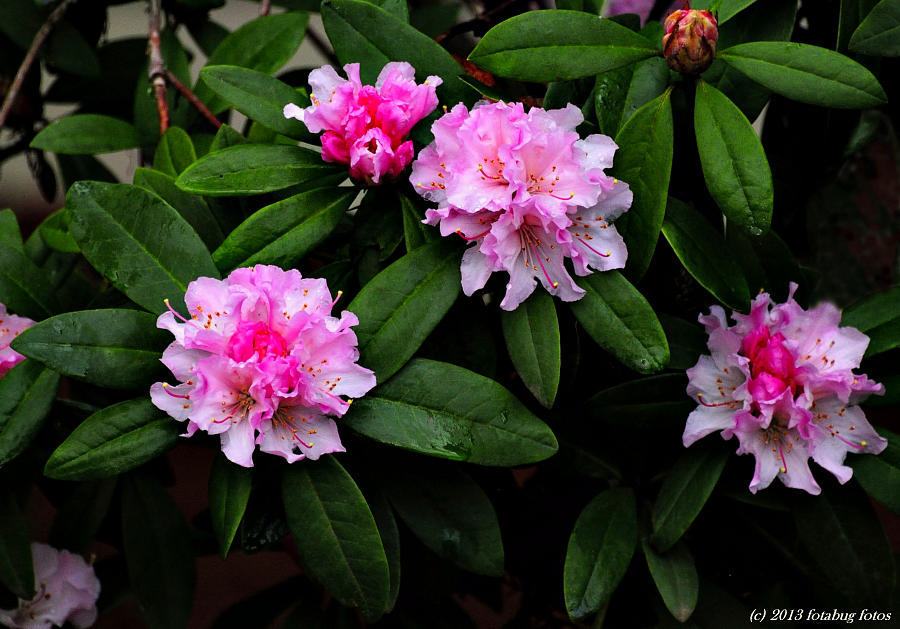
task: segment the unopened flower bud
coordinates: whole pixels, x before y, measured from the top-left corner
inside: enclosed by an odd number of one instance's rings
[[[690,10],[690,3],[686,1],[684,9],[673,11],[664,22],[663,53],[671,69],[683,74],[700,74],[710,66],[715,56],[718,34],[716,18],[707,10]]]

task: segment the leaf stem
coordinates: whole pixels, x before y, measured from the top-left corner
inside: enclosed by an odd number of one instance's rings
[[[169,113],[166,92],[165,68],[160,43],[160,0],[149,0],[149,30],[148,34],[149,48],[148,78],[152,84],[156,100],[160,124],[160,135],[164,134],[169,125]]]
[[[213,125],[218,129],[223,125],[217,118],[194,93],[185,85],[170,70],[166,69],[165,74],[166,79],[180,92],[184,95],[193,106]]]
[[[60,21],[68,7],[75,0],[63,0],[60,4],[49,16],[37,32],[19,68],[0,109],[0,128],[3,127],[21,88],[24,82],[25,77],[33,64],[40,49],[56,24]]]

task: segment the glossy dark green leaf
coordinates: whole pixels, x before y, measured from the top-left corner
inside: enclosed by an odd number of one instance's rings
[[[270,75],[280,68],[292,57],[299,47],[304,37],[309,15],[304,12],[290,12],[259,17],[246,23],[225,37],[210,55],[207,62],[208,66],[223,65],[240,66]],[[195,94],[217,115],[228,107],[228,103],[217,96],[201,78],[195,87]]]
[[[502,328],[508,352],[517,372],[531,392],[542,405],[548,408],[552,408],[556,395],[560,378],[561,356],[559,325],[553,297],[543,291],[536,291],[514,310],[502,312]]]
[[[33,325],[15,339],[13,346],[16,351],[43,363],[62,374],[76,377],[100,386],[117,389],[143,388],[150,381],[166,372],[159,361],[162,351],[172,340],[171,334],[156,327],[156,316],[142,311],[125,309],[103,309],[63,313]]]
[[[130,584],[149,629],[182,629],[187,627],[192,608],[196,575],[190,530],[179,508],[158,481],[148,476],[129,477],[123,484],[122,499],[122,540]]]
[[[643,374],[658,371],[666,365],[669,359],[669,349],[662,327],[648,302],[626,278],[617,271],[596,272],[576,281],[587,293],[579,300],[570,304],[573,313],[594,341],[628,367]]]
[[[273,264],[286,268],[292,267],[332,232],[342,218],[357,194],[354,188],[321,188],[304,192],[260,209],[235,229],[213,254],[213,259],[219,268],[224,271],[243,266],[251,266],[255,264]]]
[[[693,558],[685,543],[678,543],[665,553],[657,553],[650,544],[644,541],[642,545],[649,570],[666,607],[678,621],[684,623],[691,615],[696,607],[699,591],[699,580]]]
[[[531,11],[504,21],[487,32],[469,56],[470,61],[496,75],[537,82],[555,81],[595,75],[654,56],[658,52],[648,40],[611,20],[579,11]]]
[[[404,22],[409,22],[409,9],[406,0],[366,0],[378,6]]]
[[[384,613],[390,586],[389,568],[379,532],[368,505],[353,479],[333,456],[325,456],[317,462],[307,461],[303,465],[286,467],[283,479],[282,491],[286,517],[307,572],[322,583],[332,595],[344,605],[360,608],[364,618],[372,622]]]
[[[26,520],[12,486],[4,485],[0,490],[0,582],[15,595],[24,600],[31,600],[35,594],[35,581],[32,557]]]
[[[220,452],[214,461],[209,480],[209,506],[213,532],[219,544],[221,558],[226,558],[249,501],[252,482],[252,469],[233,464]]]
[[[17,365],[0,379],[0,466],[5,465],[23,451],[38,433],[52,405],[59,382],[60,375],[36,361],[26,360]]]
[[[253,195],[282,189],[311,180],[338,173],[347,167],[325,163],[318,152],[296,146],[243,144],[210,153],[197,161],[183,172],[176,180],[176,185],[184,191],[209,196]]]
[[[627,274],[635,280],[643,276],[651,260],[662,227],[671,172],[674,136],[669,90],[645,105],[632,115],[616,135],[615,140],[619,147],[612,172],[616,177],[629,184],[634,196],[631,208],[616,220],[616,227],[625,240],[628,250]]]
[[[633,427],[639,429],[649,424],[660,423],[664,425],[683,420],[696,405],[686,395],[687,377],[682,373],[668,373],[629,381],[601,391],[589,398],[585,404],[585,411],[588,417],[599,420]]]
[[[900,0],[881,0],[868,14],[853,34],[849,42],[850,50],[856,53],[879,56],[900,56]]]
[[[887,98],[877,79],[863,66],[843,55],[820,47],[792,42],[772,42],[758,41],[730,47],[717,53],[717,57],[773,92],[794,100],[821,106],[837,108],[860,108],[875,107],[887,102]]]
[[[389,569],[390,585],[389,594],[386,601],[385,613],[390,613],[395,606],[399,593],[402,568],[400,540],[399,531],[393,511],[385,496],[380,491],[375,493],[374,497],[370,497],[369,504],[381,537]]]
[[[681,455],[665,478],[653,506],[652,515],[652,525],[653,535],[650,540],[658,551],[665,552],[678,541],[700,512],[719,479],[728,457],[727,449],[702,444],[693,446]]]
[[[10,209],[3,209],[0,213],[0,244],[24,253],[24,248],[22,236],[15,213]]]
[[[896,347],[900,346],[900,285],[888,290],[871,296],[847,308],[842,314],[842,325],[852,326],[865,333],[870,337],[870,342],[866,352],[866,356],[873,356]]]
[[[297,93],[294,88],[267,74],[250,69],[228,65],[206,66],[201,72],[201,78],[206,85],[228,104],[252,120],[256,121],[275,132],[286,136],[308,140],[314,137],[299,120],[284,118],[283,107],[289,103],[297,103]]]
[[[583,509],[576,522],[569,541],[565,561],[563,586],[566,608],[572,620],[583,619],[598,611],[608,600],[626,572],[638,540],[638,529],[635,498],[633,491],[627,488],[604,490]]]
[[[876,456],[865,455],[853,456],[848,457],[847,463],[853,468],[853,477],[870,496],[888,508],[896,514],[900,514],[900,436],[881,427],[876,428],[880,435],[888,439],[888,446]]]
[[[176,177],[188,166],[195,161],[197,156],[192,141],[186,132],[179,127],[173,126],[167,129],[157,145],[153,165],[154,169],[172,177]]]
[[[50,316],[59,307],[53,288],[42,271],[23,253],[21,248],[12,248],[0,243],[0,300],[10,312],[37,320]]]
[[[153,312],[163,312],[166,308],[164,300],[169,299],[175,308],[183,307],[183,296],[188,284],[199,276],[218,277],[218,272],[205,246],[195,231],[174,209],[154,194],[133,186],[100,182],[78,182],[69,189],[66,206],[71,218],[70,231],[90,264],[136,303]]]
[[[800,542],[808,550],[820,573],[829,582],[829,589],[849,603],[863,607],[882,604],[888,600],[895,587],[895,568],[893,555],[883,528],[865,493],[851,484],[840,487],[830,481],[821,495],[815,496],[804,494],[795,496],[791,504]]]
[[[838,26],[838,34],[836,48],[837,52],[846,53],[851,37],[864,19],[876,4],[878,4],[879,0],[841,0],[840,5],[840,12]]]
[[[413,475],[399,470],[387,476],[384,487],[390,501],[403,521],[423,544],[440,556],[472,572],[492,576],[502,576],[504,568],[504,553],[499,524],[494,508],[486,494],[470,477],[455,469],[419,467]]]
[[[215,135],[209,149],[208,154],[229,147],[248,143],[247,139],[237,131],[227,124],[223,124],[218,130]]]
[[[455,103],[467,98],[472,92],[462,83],[455,78],[463,72],[461,67],[445,49],[433,40],[383,8],[360,0],[323,0],[321,10],[324,27],[339,59],[344,64],[356,62],[360,63],[360,76],[364,84],[373,84],[386,63],[393,61],[407,61],[415,68],[417,81],[422,82],[430,75],[440,76],[444,82],[436,89],[442,102]]]
[[[93,154],[113,152],[137,147],[140,143],[136,130],[132,125],[119,119],[97,114],[74,114],[60,119],[52,123],[35,136],[29,146],[58,153],[73,154]]]
[[[663,234],[685,268],[699,283],[721,302],[734,309],[744,311],[750,300],[747,283],[740,266],[734,258],[732,250],[728,247],[722,234],[706,221],[696,210],[670,196],[663,228]]]
[[[57,251],[68,253],[79,253],[80,250],[77,244],[68,232],[68,227],[69,221],[64,209],[51,213],[39,226],[38,230],[42,239],[47,246]]]
[[[201,197],[184,192],[175,185],[173,177],[155,170],[138,167],[134,174],[134,185],[153,192],[174,208],[190,225],[197,233],[209,250],[213,250],[222,243],[225,237],[222,230],[205,199]]]
[[[768,230],[771,221],[774,191],[770,167],[760,140],[747,118],[729,99],[713,86],[700,80],[697,86],[694,113],[694,124],[699,154],[705,181],[712,196],[729,221],[758,236]]]
[[[367,283],[347,308],[359,317],[360,323],[356,328],[361,356],[360,364],[374,371],[379,383],[383,383],[405,364],[444,316],[457,297],[460,288],[459,251],[444,241],[439,241],[416,249],[392,264]]]
[[[117,477],[97,481],[81,483],[69,490],[54,520],[49,543],[54,547],[67,549],[74,553],[83,554],[88,553],[93,542],[108,513],[117,484]]]
[[[53,453],[45,466],[44,475],[63,480],[92,480],[120,474],[153,459],[174,447],[182,428],[176,421],[155,407],[147,396],[112,405],[93,414],[80,424]]]
[[[408,253],[438,238],[439,234],[435,227],[426,225],[422,223],[423,217],[411,201],[404,195],[400,195],[400,204],[403,217],[403,230],[406,249]]]
[[[485,465],[504,466],[519,465],[542,460],[557,452],[557,442],[550,428],[526,409],[518,399],[494,381],[452,364],[416,358],[394,376],[354,402],[342,421],[344,425],[375,440],[433,456]]]
[[[668,369],[685,370],[693,366],[697,363],[699,356],[708,352],[706,344],[708,336],[699,324],[665,314],[659,314],[659,319],[666,335],[670,350],[670,359],[667,365]]]

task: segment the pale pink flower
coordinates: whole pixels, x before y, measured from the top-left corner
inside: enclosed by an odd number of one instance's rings
[[[356,364],[358,358],[357,339],[350,327],[359,323],[354,314],[344,311],[339,319],[330,315],[334,302],[324,279],[302,278],[297,270],[284,271],[276,266],[257,266],[235,270],[224,280],[202,277],[189,284],[185,297],[190,319],[172,311],[160,315],[157,326],[172,332],[176,340],[164,351],[162,360],[181,384],[156,383],[150,388],[153,403],[179,421],[188,421],[186,437],[199,430],[220,435],[223,452],[233,462],[250,468],[255,444],[264,452],[281,455],[289,462],[344,450],[334,421],[328,416],[341,416],[351,403],[343,397],[360,397],[376,384],[373,372]]]
[[[571,105],[559,110],[530,109],[526,114],[522,104],[481,102],[471,112],[460,103],[433,124],[434,142],[418,154],[410,179],[417,192],[439,206],[426,212],[426,223],[439,224],[443,236],[456,233],[473,243],[462,259],[462,287],[467,296],[483,287],[491,273],[503,270],[511,276],[501,307],[510,311],[531,294],[538,280],[549,292],[568,302],[580,299],[585,292],[574,282],[563,262],[569,257],[577,275],[623,267],[627,256],[624,241],[610,222],[631,206],[632,194],[627,185],[605,174],[604,169],[611,167],[616,146],[611,138],[595,133],[582,141],[574,130],[584,119],[579,109]]]
[[[342,79],[330,65],[311,71],[309,77],[312,105],[303,109],[292,103],[284,107],[284,117],[301,120],[312,133],[324,132],[321,138],[324,161],[349,164],[351,177],[372,184],[379,184],[383,177],[396,178],[410,162],[414,155],[413,143],[407,137],[414,125],[434,110],[438,103],[435,89],[443,82],[438,76],[429,76],[421,86],[414,81],[415,69],[407,62],[390,62],[383,68],[374,86],[362,85],[359,75],[359,64],[348,64],[343,67],[348,79]]]
[[[0,610],[0,625],[16,629],[48,629],[52,626],[60,627],[68,622],[79,628],[89,627],[95,622],[97,615],[96,603],[101,587],[92,566],[81,557],[65,550],[59,551],[45,544],[31,543],[34,570],[36,595],[31,601],[20,600],[16,610]]]
[[[888,442],[876,433],[856,403],[871,393],[882,394],[885,387],[853,372],[859,365],[870,339],[853,327],[839,327],[841,313],[829,302],[806,311],[792,298],[797,286],[793,283],[787,303],[774,304],[766,292],[756,296],[749,315],[732,314],[735,324],[728,327],[724,309],[713,305],[710,315],[700,317],[708,332],[710,355],[701,356],[696,366],[687,371],[689,379],[687,392],[701,404],[689,415],[683,436],[685,447],[711,432],[720,431],[724,439],[738,436],[738,454],[751,453],[756,457],[756,469],[750,485],[751,493],[768,486],[776,476],[787,486],[818,494],[820,490],[807,463],[810,457],[844,483],[852,476],[852,469],[843,464],[847,452],[881,452]]]
[[[25,357],[10,347],[11,342],[23,331],[36,323],[29,318],[10,314],[8,313],[4,304],[0,303],[0,378],[15,366],[22,361]]]

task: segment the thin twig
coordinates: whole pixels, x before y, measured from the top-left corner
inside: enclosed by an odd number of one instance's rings
[[[0,109],[0,128],[3,127],[21,88],[28,72],[33,64],[40,49],[56,24],[63,16],[67,8],[75,0],[63,0],[57,8],[52,12],[36,34],[29,49],[26,54],[8,91]]]
[[[265,16],[269,15],[271,8],[271,0],[261,0],[259,12],[259,16]]]
[[[170,70],[166,69],[165,74],[166,79],[180,92],[184,95],[195,108],[212,124],[217,128],[222,127],[222,122],[218,120],[215,116],[193,92],[178,79]]]
[[[161,51],[160,38],[160,0],[149,0],[149,30],[148,34],[149,46],[149,53],[148,76],[154,90],[160,122],[160,135],[164,134],[169,125],[169,115],[166,91],[165,72],[164,62]]]

